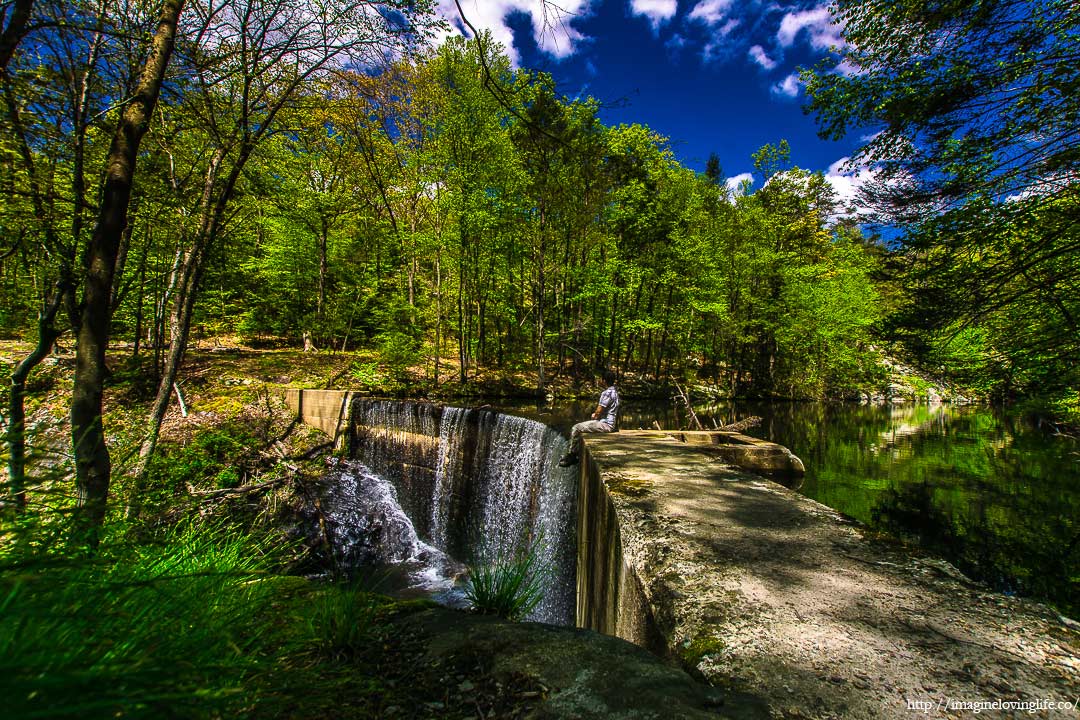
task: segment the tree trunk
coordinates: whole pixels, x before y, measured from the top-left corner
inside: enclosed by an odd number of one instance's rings
[[[435,353],[434,366],[434,383],[437,388],[440,380],[440,368],[442,337],[442,286],[440,252],[436,251],[435,263],[436,283],[435,295],[436,301]]]
[[[465,323],[464,280],[464,272],[459,270],[458,287],[458,296],[457,300],[458,308],[458,344],[459,370],[460,382],[464,385],[467,380],[466,330]]]
[[[318,291],[316,315],[318,322],[317,332],[323,332],[325,327],[325,312],[327,296],[327,285],[329,272],[328,257],[328,239],[329,229],[327,223],[323,218],[320,227],[318,241],[318,256],[319,262]]]
[[[545,259],[545,216],[544,207],[540,208],[540,243],[537,255],[534,259],[537,275],[536,294],[534,304],[536,321],[536,336],[535,341],[538,385],[536,389],[543,391],[546,383],[544,363],[546,354],[545,339],[545,320],[544,305],[546,292]]]
[[[138,295],[137,295],[136,318],[134,333],[132,359],[137,359],[139,355],[144,316],[144,299],[146,283],[146,272],[149,252],[152,236],[152,228],[148,220],[146,226],[146,236],[144,240],[144,246],[139,263]]]
[[[26,506],[25,435],[25,384],[31,371],[49,355],[56,340],[61,333],[56,329],[55,318],[66,294],[72,290],[59,281],[52,299],[39,315],[38,328],[38,341],[31,353],[18,364],[12,373],[9,394],[9,417],[6,438],[9,450],[8,462],[10,495],[17,512],[21,512]]]
[[[673,286],[669,286],[668,291],[667,300],[664,307],[664,319],[659,346],[657,351],[655,377],[657,383],[660,383],[662,365],[668,350],[667,346],[670,323],[670,311],[673,293]],[[668,367],[670,372],[670,361]]]
[[[139,459],[135,470],[132,491],[128,499],[126,514],[129,519],[137,517],[141,509],[140,495],[144,486],[150,460],[155,450],[160,431],[186,349],[198,284],[203,268],[203,262],[215,232],[215,213],[211,205],[219,168],[224,158],[224,149],[218,148],[211,159],[206,175],[202,197],[200,201],[201,219],[197,235],[186,250],[182,250],[174,269],[172,299],[169,327],[170,342],[148,422],[147,435],[140,446]]]
[[[111,464],[102,421],[102,395],[106,371],[105,358],[109,337],[113,278],[122,235],[127,224],[127,216],[139,147],[155,107],[166,69],[173,50],[178,23],[184,0],[164,0],[149,54],[143,66],[132,98],[125,108],[113,136],[107,160],[98,218],[85,255],[86,274],[76,352],[76,364],[71,403],[71,428],[76,471],[77,503],[74,528],[77,540],[96,546],[100,528],[104,520],[111,475]]]
[[[33,0],[13,0],[10,19],[0,35],[0,73],[6,73],[6,68],[13,57],[18,44],[26,34],[33,7]]]

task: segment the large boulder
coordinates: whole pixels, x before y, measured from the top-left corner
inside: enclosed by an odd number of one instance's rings
[[[399,680],[423,686],[425,693],[442,698],[438,702],[422,702],[420,706],[454,715],[458,706],[478,706],[491,716],[545,719],[629,719],[768,718],[765,703],[751,696],[709,687],[639,647],[621,639],[587,630],[533,623],[511,623],[494,618],[440,608],[400,614],[390,622],[395,644],[405,655],[393,664],[406,674]],[[414,715],[416,708],[399,708],[402,718]]]

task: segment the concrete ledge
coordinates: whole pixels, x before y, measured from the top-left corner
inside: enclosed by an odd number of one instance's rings
[[[296,416],[303,423],[321,430],[337,442],[347,428],[350,402],[354,393],[350,391],[330,390],[286,389],[286,403]]]
[[[775,443],[734,432],[712,431],[676,431],[630,430],[618,433],[624,437],[674,440],[699,449],[706,448],[715,456],[727,463],[755,473],[778,478],[798,478],[805,474],[804,463],[787,448]]]
[[[919,557],[902,547],[876,542],[839,514],[774,482],[732,466],[716,453],[711,433],[620,432],[584,436],[589,460],[583,464],[578,577],[580,623],[660,651],[716,685],[765,697],[773,717],[878,719],[911,717],[910,701],[933,697],[970,698],[1074,698],[1080,690],[1080,635],[1043,607],[983,590],[942,561]]]
[[[801,477],[805,474],[805,467],[802,461],[787,448],[775,443],[734,432],[706,431],[683,431],[670,434],[677,439],[688,444],[709,446],[727,462],[750,471],[770,476]]]

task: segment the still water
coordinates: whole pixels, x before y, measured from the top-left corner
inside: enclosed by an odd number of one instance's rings
[[[986,408],[939,405],[890,406],[806,403],[745,404],[697,407],[706,428],[754,415],[764,418],[762,424],[747,433],[788,446],[806,464],[806,476],[797,490],[878,531],[918,544],[996,589],[1049,601],[1071,617],[1080,617],[1080,443],[1038,424]],[[656,420],[664,429],[687,425],[670,407],[628,403],[624,412],[622,428],[649,428]],[[516,409],[564,430],[573,420],[587,418],[593,407],[580,404]]]

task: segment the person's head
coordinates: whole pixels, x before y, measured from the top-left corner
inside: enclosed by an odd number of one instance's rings
[[[606,386],[613,386],[616,382],[617,377],[615,373],[609,369],[605,369],[602,373],[602,380]]]

